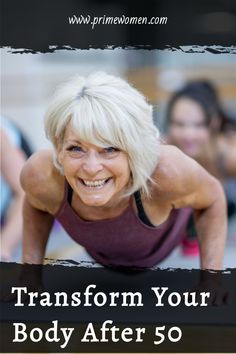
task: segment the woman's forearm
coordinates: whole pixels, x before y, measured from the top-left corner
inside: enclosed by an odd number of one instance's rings
[[[220,184],[217,193],[217,197],[214,202],[206,209],[199,211],[195,211],[195,216],[197,232],[199,237],[200,248],[201,266],[202,269],[206,269],[221,270],[223,266],[223,261],[224,253],[227,231],[227,226],[226,203],[224,193],[222,188]]]
[[[43,263],[46,247],[50,232],[54,221],[54,217],[48,213],[40,210],[33,207],[25,197],[23,211],[23,263],[35,264],[39,264]]]

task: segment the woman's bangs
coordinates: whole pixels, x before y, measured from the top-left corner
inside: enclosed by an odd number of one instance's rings
[[[71,120],[71,124],[79,140],[104,148],[110,146],[116,147],[121,149],[120,143],[118,138],[117,140],[117,131],[109,121],[105,115],[106,113],[103,111],[97,112],[99,115],[99,119],[97,118],[96,112],[95,112],[87,107],[85,115],[85,110],[81,109],[73,113]]]

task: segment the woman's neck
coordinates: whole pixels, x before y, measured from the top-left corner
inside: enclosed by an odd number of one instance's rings
[[[122,199],[118,198],[114,201],[110,201],[110,202],[103,206],[89,206],[83,203],[81,199],[78,196],[74,195],[72,201],[72,207],[81,218],[85,220],[96,221],[94,220],[110,219],[114,218],[122,214],[128,207],[130,203],[130,198],[132,197],[127,197]]]

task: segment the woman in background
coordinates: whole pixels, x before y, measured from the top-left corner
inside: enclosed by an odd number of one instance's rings
[[[184,86],[183,88],[175,93],[170,100],[167,110],[167,142],[176,146],[199,163],[214,176],[219,179],[224,186],[227,198],[228,208],[228,216],[232,216],[236,211],[236,126],[236,122],[225,115],[221,107],[217,93],[213,85],[207,81],[193,81]],[[194,228],[191,222],[189,229],[188,236],[184,241],[183,246],[184,255],[198,255],[198,245]]]

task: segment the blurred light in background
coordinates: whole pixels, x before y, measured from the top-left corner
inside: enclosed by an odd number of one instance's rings
[[[200,78],[212,81],[217,87],[224,104],[232,116],[236,116],[236,56],[232,54],[192,53],[185,53],[180,50],[176,51],[164,50],[140,50],[126,49],[103,50],[99,49],[81,50],[59,50],[53,53],[40,54],[12,54],[9,49],[5,48],[1,50],[2,66],[2,113],[12,119],[23,131],[28,138],[35,150],[50,146],[44,135],[43,126],[43,118],[49,99],[53,93],[56,86],[74,75],[85,75],[98,70],[125,77],[147,97],[149,101],[155,105],[155,120],[161,129],[163,123],[166,103],[171,93],[187,81]],[[218,15],[226,21],[230,23],[231,19],[224,14],[211,14],[206,15],[205,20],[210,25],[211,21],[217,21]]]

